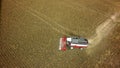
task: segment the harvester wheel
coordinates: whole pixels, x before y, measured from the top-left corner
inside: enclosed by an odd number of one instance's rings
[[[79,48],[82,50],[83,50],[83,48]]]

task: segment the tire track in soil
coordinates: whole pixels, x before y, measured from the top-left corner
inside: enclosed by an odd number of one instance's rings
[[[115,13],[115,14],[111,16],[111,17],[101,24],[96,28],[96,34],[92,36],[88,39],[90,43],[89,48],[88,46],[87,53],[90,54],[91,52],[91,48],[92,48],[98,45],[101,41],[103,39],[111,32],[113,31],[113,29],[117,24],[117,19],[120,15],[120,13]]]
[[[27,11],[29,13],[41,20],[48,25],[54,30],[64,35],[70,36],[69,33],[71,33],[71,32],[75,34],[76,34],[76,32],[67,28],[66,28],[59,24],[55,21],[51,20],[51,18],[50,18],[44,14],[39,12],[36,10],[32,8],[27,6],[26,8],[26,5],[25,5],[20,2],[18,2],[14,0],[16,6],[22,7],[20,8],[23,9]],[[50,22],[51,22],[51,23],[50,24]],[[54,24],[51,24],[52,23]]]
[[[16,5],[21,7],[23,9],[29,9],[27,10],[26,11],[36,17],[41,20],[48,25],[54,30],[58,32],[63,34],[64,35],[70,36],[69,32],[70,33],[71,33],[75,35],[76,35],[78,34],[74,31],[62,26],[62,25],[59,24],[55,21],[50,18],[44,14],[39,12],[38,11],[33,9],[33,8],[27,6],[26,8],[26,5],[25,5],[20,2],[14,1]],[[73,7],[77,10],[76,6],[75,8],[74,5],[70,4],[69,7],[71,5]],[[100,23],[102,21],[100,18]],[[88,9],[86,7],[83,8]],[[51,22],[54,24],[49,23]],[[96,10],[95,12],[97,13]],[[91,8],[90,10],[92,10]],[[83,6],[82,5],[82,7],[83,7]],[[94,11],[94,10],[93,9],[93,11]]]

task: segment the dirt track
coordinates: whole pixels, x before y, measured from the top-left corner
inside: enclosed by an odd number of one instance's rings
[[[3,68],[13,68],[17,67],[24,68],[119,68],[120,66],[120,45],[120,13],[120,1],[118,0],[113,0],[111,1],[105,0],[73,0],[24,0],[4,0],[3,2],[2,0],[0,31],[0,63],[0,67]],[[82,51],[78,49],[70,50],[63,52],[58,50],[59,40],[59,38],[64,35],[70,36],[73,35],[77,35],[82,36],[88,38],[88,39],[90,43],[88,48]]]

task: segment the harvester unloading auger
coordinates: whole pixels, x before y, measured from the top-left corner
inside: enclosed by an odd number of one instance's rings
[[[82,37],[75,36],[73,37],[69,37],[63,36],[65,37],[60,38],[59,50],[66,51],[68,49],[80,48],[81,49],[89,47],[88,46],[88,40]]]

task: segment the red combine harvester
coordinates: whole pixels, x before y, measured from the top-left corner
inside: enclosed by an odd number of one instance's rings
[[[67,49],[80,48],[80,49],[87,48],[88,44],[88,40],[82,37],[63,37],[61,38],[60,39],[59,50],[66,51]]]

